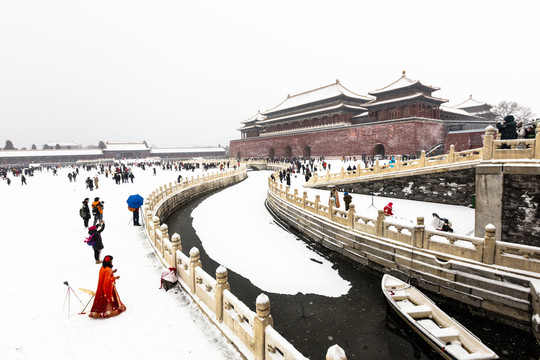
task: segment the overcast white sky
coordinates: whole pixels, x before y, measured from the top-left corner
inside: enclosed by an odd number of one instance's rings
[[[9,138],[17,148],[43,145],[50,141],[73,141],[84,145],[97,144],[100,140],[115,142],[146,142],[159,147],[222,146],[239,137],[240,122],[283,101],[287,96],[333,83],[337,79],[351,91],[362,94],[385,86],[400,77],[403,69],[411,79],[442,88],[433,95],[450,100],[449,105],[460,103],[472,95],[476,100],[495,104],[502,100],[512,100],[531,108],[540,116],[538,25],[540,2],[536,1],[333,1],[161,1],[5,0],[0,2],[0,148]]]

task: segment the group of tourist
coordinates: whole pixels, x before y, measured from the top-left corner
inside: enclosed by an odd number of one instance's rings
[[[108,318],[117,315],[126,310],[125,306],[121,301],[115,286],[116,281],[121,277],[113,275],[118,271],[112,267],[113,256],[107,255],[100,261],[100,255],[104,247],[101,233],[105,230],[105,222],[103,219],[103,213],[104,203],[99,197],[95,197],[90,209],[89,202],[89,198],[85,198],[82,203],[82,207],[80,210],[80,216],[82,217],[84,226],[88,228],[88,236],[84,242],[93,248],[95,264],[102,264],[99,273],[98,283],[93,304],[89,316],[93,318]],[[94,217],[94,225],[87,227],[92,214]]]

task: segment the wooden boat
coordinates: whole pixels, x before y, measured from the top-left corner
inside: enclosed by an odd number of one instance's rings
[[[427,297],[414,287],[386,273],[381,280],[382,290],[390,306],[425,340],[440,354],[446,359],[457,360],[471,360],[498,359],[497,355],[485,345],[473,334],[454,319],[449,316],[440,309]]]

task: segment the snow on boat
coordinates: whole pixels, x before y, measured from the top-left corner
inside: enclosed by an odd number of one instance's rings
[[[473,334],[454,319],[449,316],[440,309],[427,297],[414,287],[392,276],[385,274],[381,283],[383,292],[390,306],[425,340],[440,354],[446,359],[457,360],[471,360],[498,359],[497,355],[485,345]]]

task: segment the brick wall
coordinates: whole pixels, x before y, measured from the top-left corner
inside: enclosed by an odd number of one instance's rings
[[[460,170],[420,175],[390,178],[386,178],[383,180],[375,180],[338,186],[338,190],[361,194],[370,195],[372,190],[375,195],[421,201],[428,201],[437,203],[468,206],[471,202],[471,198],[475,193],[475,169],[464,169]]]
[[[540,247],[540,224],[537,222],[540,217],[540,175],[530,174],[504,174],[504,189],[502,201],[502,229],[501,238],[505,241]]]
[[[445,148],[444,153],[448,153],[450,149],[450,145],[454,145],[456,151],[461,151],[479,148],[483,147],[483,137],[485,133],[485,130],[478,130],[480,131],[470,132],[448,133],[446,136]]]
[[[425,120],[413,120],[374,125],[360,125],[352,126],[342,129],[309,132],[251,139],[234,140],[230,142],[230,157],[237,157],[238,152],[242,158],[255,157],[269,157],[270,149],[274,149],[274,157],[280,157],[285,156],[285,148],[290,145],[292,157],[303,157],[305,147],[310,147],[312,157],[329,156],[345,156],[374,155],[374,147],[378,144],[383,144],[386,155],[399,154],[414,154],[418,151],[429,149],[435,145],[444,142],[444,126],[441,122]]]

